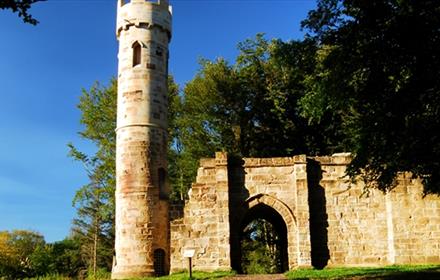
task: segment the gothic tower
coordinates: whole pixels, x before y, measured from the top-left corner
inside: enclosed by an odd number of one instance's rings
[[[115,255],[112,278],[119,279],[168,274],[170,254],[168,203],[169,188],[167,182],[167,104],[168,47],[171,37],[171,8],[167,0],[152,1],[146,0],[118,0],[117,21],[117,37],[119,41],[118,92],[116,140],[116,224]]]

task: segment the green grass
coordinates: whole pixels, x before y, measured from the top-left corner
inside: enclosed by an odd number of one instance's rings
[[[407,280],[412,279],[440,279],[440,265],[421,265],[417,266],[396,266],[357,268],[328,268],[320,270],[312,269],[300,269],[291,271],[284,274],[290,279],[345,279],[349,278],[358,279],[387,279],[385,280],[403,279]]]
[[[209,280],[220,279],[229,276],[235,275],[235,272],[221,271],[209,272],[201,272],[195,271],[197,272],[193,272],[192,280]],[[162,280],[189,280],[189,276],[188,272],[181,272],[177,273],[167,276],[159,277],[137,278],[132,280],[157,280],[155,279]],[[72,278],[65,277],[55,274],[49,275],[42,277],[38,277],[26,279],[27,280],[69,280]],[[110,274],[105,276],[100,274],[96,279],[99,280],[105,280],[110,279]],[[92,277],[86,278],[92,280]],[[0,280],[2,279],[0,276]]]
[[[327,268],[322,270],[310,269],[301,269],[295,270],[285,273],[288,279],[344,279],[367,280],[411,280],[415,279],[426,280],[435,280],[440,279],[440,265],[417,265],[415,266],[395,266],[377,267],[355,268]],[[220,280],[225,277],[235,275],[234,272],[221,271],[211,272],[199,272],[197,271],[193,273],[193,280]],[[181,272],[170,275],[156,278],[152,277],[148,278],[136,279],[137,280],[189,280],[189,276],[188,272]],[[59,275],[52,275],[50,276],[35,278],[32,279],[45,280],[66,280],[70,279]]]
[[[195,271],[192,275],[192,279],[195,280],[203,280],[220,279],[229,276],[235,275],[235,273],[233,272],[224,271],[204,272]],[[175,273],[168,276],[159,277],[153,278],[155,277],[147,278],[142,278],[142,280],[151,280],[155,279],[164,280],[189,280],[189,273],[187,272],[181,272],[179,273]]]

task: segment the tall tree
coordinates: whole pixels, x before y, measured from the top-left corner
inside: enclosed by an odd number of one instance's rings
[[[38,24],[38,21],[34,18],[32,16],[29,12],[29,10],[34,3],[38,2],[42,2],[47,0],[1,0],[0,3],[0,9],[8,9],[12,10],[13,13],[18,12],[18,16],[22,18],[24,22],[34,25]]]
[[[394,187],[396,175],[402,171],[409,171],[414,175],[423,179],[426,193],[440,193],[440,187],[440,85],[440,57],[438,53],[440,46],[440,2],[435,0],[372,0],[368,1],[350,0],[320,0],[315,10],[311,11],[303,24],[310,32],[308,36],[319,46],[321,58],[319,69],[312,79],[308,93],[302,101],[304,112],[311,120],[317,120],[325,114],[337,114],[343,122],[341,127],[346,139],[346,149],[354,153],[354,159],[349,167],[349,173],[353,178],[358,174],[372,185],[384,190]]]
[[[81,240],[82,255],[89,267],[95,274],[98,267],[111,269],[114,244],[114,218],[115,164],[115,135],[114,130],[116,126],[116,109],[117,81],[113,78],[107,87],[102,86],[98,83],[92,86],[89,91],[83,90],[78,107],[82,113],[80,121],[84,128],[80,133],[81,137],[93,142],[97,148],[96,154],[88,155],[79,151],[73,144],[69,144],[70,156],[83,163],[89,178],[90,182],[78,190],[73,201],[74,205],[77,209],[77,216],[74,220],[73,230]]]
[[[212,157],[215,151],[227,151],[231,156],[246,157],[262,157],[285,156],[297,154],[327,154],[339,149],[338,119],[327,117],[318,123],[311,123],[301,113],[298,103],[305,95],[309,77],[315,72],[316,48],[314,40],[283,42],[279,40],[268,41],[260,33],[253,39],[246,40],[238,45],[239,54],[235,63],[231,65],[222,58],[214,61],[202,60],[200,69],[195,78],[186,85],[181,100],[181,110],[176,121],[179,131],[177,138],[180,149],[177,166],[184,169],[186,189],[194,178],[200,157]]]
[[[23,230],[14,230],[10,232],[6,231],[0,232],[0,276],[9,279],[22,279],[28,277],[32,277],[38,274],[38,272],[44,271],[37,265],[42,262],[36,262],[36,256],[40,251],[45,249],[46,244],[43,236],[36,232]]]

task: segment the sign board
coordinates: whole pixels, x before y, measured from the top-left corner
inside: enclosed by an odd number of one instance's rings
[[[183,256],[187,258],[191,258],[193,257],[195,253],[195,249],[184,249],[184,251]]]

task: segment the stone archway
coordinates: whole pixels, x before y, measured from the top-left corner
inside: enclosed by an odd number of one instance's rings
[[[258,194],[246,200],[231,220],[231,265],[233,269],[241,273],[243,272],[241,264],[242,260],[241,243],[242,233],[245,227],[251,222],[256,219],[263,219],[272,224],[279,237],[281,251],[279,256],[281,265],[281,272],[287,271],[296,260],[294,253],[295,235],[293,231],[296,227],[296,220],[290,208],[278,199],[266,194]]]

